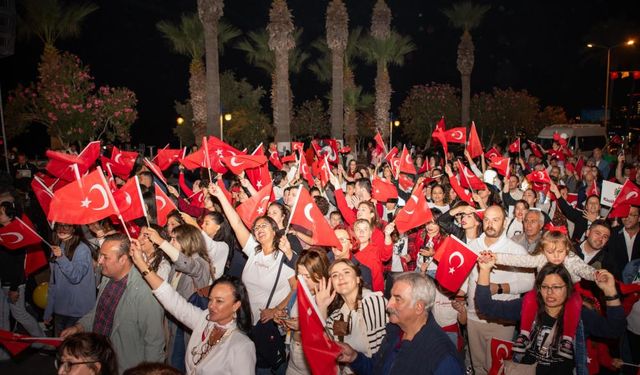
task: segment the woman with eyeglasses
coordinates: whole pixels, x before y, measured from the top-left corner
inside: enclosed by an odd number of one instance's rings
[[[209,188],[212,196],[217,197],[220,202],[225,215],[235,233],[239,243],[247,259],[242,275],[242,280],[246,286],[251,306],[254,326],[260,323],[264,325],[270,323],[287,305],[296,286],[295,273],[293,269],[287,265],[285,261],[293,259],[293,252],[286,237],[278,235],[279,231],[277,223],[268,216],[260,216],[254,221],[251,231],[247,228],[234,208],[221,190],[212,184]],[[261,360],[258,364],[258,372],[267,373],[271,371],[271,362]],[[258,347],[258,357],[261,358],[261,351]],[[276,364],[279,368],[287,363]],[[278,340],[278,345],[282,344]]]
[[[59,375],[69,374],[80,375],[118,375],[118,366],[115,353],[107,337],[99,334],[88,332],[74,334],[66,338],[58,349],[58,355],[55,361],[55,366]]]
[[[54,321],[54,335],[59,336],[64,329],[74,325],[82,317],[94,307],[96,300],[96,285],[93,270],[93,260],[90,247],[85,241],[79,226],[57,223],[54,227],[52,254],[50,261],[50,278],[49,282],[47,304],[44,314],[44,322],[48,324]]]
[[[315,293],[315,298],[321,315],[326,318],[326,326],[332,336],[339,341],[349,344],[353,348],[369,357],[373,356],[378,351],[386,333],[385,328],[388,320],[386,309],[387,301],[381,292],[374,292],[363,286],[359,268],[348,259],[338,259],[329,268],[329,280],[323,280],[318,284],[318,288]],[[354,373],[348,368],[344,368],[343,373]]]
[[[527,347],[523,355],[515,355],[514,360],[516,364],[504,363],[508,374],[511,367],[537,366],[531,370],[537,374],[552,374],[573,373],[575,367],[579,374],[587,374],[587,354],[585,348],[585,336],[593,336],[603,338],[619,338],[626,331],[626,319],[615,284],[613,276],[607,270],[600,270],[595,279],[596,285],[602,290],[606,304],[606,317],[598,314],[590,309],[581,308],[581,318],[584,328],[584,332],[579,328],[576,336],[575,355],[572,359],[561,355],[561,348],[563,325],[563,318],[569,298],[574,290],[570,273],[562,264],[547,263],[538,273],[535,280],[535,288],[539,304],[530,338],[531,345]],[[478,260],[480,268],[475,297],[476,309],[489,318],[516,321],[520,319],[523,300],[498,301],[491,298],[490,281],[491,272],[496,262],[495,254],[482,253]]]
[[[255,374],[256,353],[255,347],[248,335],[251,329],[251,311],[246,288],[240,280],[231,276],[222,276],[213,283],[209,296],[209,303],[205,310],[191,304],[168,283],[151,270],[147,269],[138,242],[133,240],[130,255],[158,300],[170,314],[192,331],[186,350],[185,362],[187,374],[217,375],[237,373],[238,374]]]
[[[468,243],[480,236],[482,232],[482,221],[476,211],[476,209],[465,202],[460,201],[454,205],[452,209],[442,214],[436,221],[444,233],[455,236],[462,241]]]

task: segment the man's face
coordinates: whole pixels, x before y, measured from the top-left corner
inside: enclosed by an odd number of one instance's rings
[[[389,315],[389,321],[392,323],[401,325],[409,323],[415,320],[420,315],[418,303],[413,306],[412,299],[412,290],[411,285],[402,281],[398,281],[393,284],[391,292],[391,297],[387,305],[387,312]]]
[[[517,188],[518,182],[519,182],[517,177],[513,176],[512,175],[509,179],[509,189],[512,190]]]
[[[600,205],[599,198],[595,196],[591,196],[587,201],[586,204],[586,208],[587,212],[595,214],[598,214],[600,211]]]
[[[151,188],[153,185],[153,179],[147,175],[143,174],[144,175],[139,175],[139,183],[142,185],[146,186],[147,188]]]
[[[595,148],[593,151],[593,155],[594,159],[598,160],[601,159],[602,155],[602,150],[598,148]]]
[[[98,263],[102,268],[102,274],[107,277],[111,278],[118,277],[122,274],[128,262],[128,255],[119,255],[119,247],[120,243],[117,241],[105,241],[102,245],[99,252]]]
[[[495,238],[499,237],[502,233],[504,224],[504,214],[502,210],[497,207],[493,206],[486,209],[485,214],[483,220],[483,226],[484,232],[488,238]]]
[[[25,155],[19,155],[17,158],[18,163],[21,164],[25,164],[27,161],[27,159]]]
[[[587,238],[586,240],[591,248],[595,250],[601,250],[607,243],[609,239],[610,235],[610,230],[604,226],[598,225],[597,226],[590,228],[587,233]]]
[[[636,228],[640,220],[638,207],[631,207],[628,216],[623,218],[622,221],[625,229],[632,229]]]
[[[526,214],[523,222],[524,230],[525,235],[531,238],[536,236],[540,232],[542,228],[542,224],[540,223],[539,214],[538,212],[531,212],[531,211]]]

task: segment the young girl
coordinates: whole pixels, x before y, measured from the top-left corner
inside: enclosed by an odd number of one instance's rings
[[[575,284],[582,278],[593,281],[597,271],[587,264],[577,255],[573,251],[572,243],[564,232],[556,229],[546,232],[542,237],[537,247],[531,255],[517,255],[500,253],[496,254],[496,264],[516,267],[535,268],[539,271],[546,263],[562,264],[568,269]],[[562,327],[563,335],[560,342],[559,355],[569,359],[573,359],[573,343],[580,317],[580,313],[582,306],[582,299],[578,292],[574,291],[568,299],[565,308]],[[520,327],[521,331],[513,345],[513,352],[524,353],[530,344],[530,331],[534,321],[537,309],[536,290],[532,290],[523,297],[521,322]]]

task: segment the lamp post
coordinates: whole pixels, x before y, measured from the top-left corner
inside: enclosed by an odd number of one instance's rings
[[[183,125],[185,120],[184,119],[182,116],[178,116],[176,119],[176,123],[178,127],[179,126]],[[182,137],[179,136],[180,148],[181,150],[182,148]]]
[[[224,121],[228,121],[227,122],[232,120],[232,116],[231,113],[227,113],[223,115],[222,113],[220,116],[220,140],[222,141],[224,140],[223,135],[224,125]]]
[[[393,126],[397,127],[400,125],[400,121],[398,120],[391,120],[393,121],[389,121],[389,146],[390,150],[393,146],[392,143],[393,136],[392,131],[393,133]]]
[[[611,50],[618,47],[623,46],[632,46],[635,44],[635,40],[631,39],[626,42],[611,46],[605,46],[591,43],[587,44],[587,48],[601,48],[607,50],[606,75],[605,88],[605,96],[604,119],[604,125],[606,129],[608,122],[609,93],[610,77],[610,70]]]

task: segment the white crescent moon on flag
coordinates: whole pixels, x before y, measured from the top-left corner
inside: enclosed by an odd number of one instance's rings
[[[496,353],[495,353],[497,358],[507,358],[509,353],[509,351],[506,345],[504,344],[499,344],[496,349]],[[501,348],[502,349],[504,349],[504,357],[500,357]]]
[[[399,159],[397,159],[393,161],[393,164],[394,168],[400,167],[399,166]]]
[[[627,193],[625,197],[625,200],[629,200],[633,198],[636,198],[638,195],[638,193],[634,191],[630,191],[632,192]]]
[[[449,257],[449,263],[453,268],[452,259],[454,258],[458,258],[460,261],[459,265],[456,267],[454,268],[460,268],[464,263],[464,258],[460,252],[458,251],[454,251]]]
[[[311,222],[312,223],[314,223],[314,221],[312,217],[310,216],[310,212],[313,207],[313,203],[309,203],[305,206],[304,210],[304,214],[307,220]]]
[[[115,155],[114,160],[115,162],[120,164],[122,162],[119,159],[123,156],[121,155],[123,154],[119,153]]]
[[[410,156],[407,152],[407,155],[405,157],[405,162],[408,164],[412,164],[412,162],[410,160]]]
[[[469,169],[465,168],[463,170],[465,175],[467,178],[471,178],[476,177],[475,174],[470,174],[470,173]]]
[[[130,194],[127,192],[125,192],[125,200],[128,205],[131,205],[132,204],[132,200]]]
[[[462,138],[462,132],[460,131],[456,131],[452,133],[452,138],[456,139],[457,140],[461,140]]]
[[[89,190],[89,193],[94,190],[98,190],[100,193],[103,200],[103,203],[101,207],[95,208],[92,207],[93,210],[98,211],[106,209],[109,205],[108,197],[107,193],[104,188],[104,187],[98,184],[94,184]]]
[[[540,172],[537,172],[538,177],[540,180],[544,179],[544,173],[542,171],[538,171]]]
[[[418,197],[414,195],[412,195],[411,194],[410,199],[414,201],[417,206],[418,203]],[[415,211],[415,206],[413,210],[405,210],[406,213],[410,215],[412,215]]]
[[[9,236],[14,236],[16,240],[12,242],[6,241],[7,243],[12,244],[16,244],[20,242],[24,239],[23,235],[17,232],[6,232],[8,233],[0,234],[0,237],[3,238]],[[5,241],[4,239],[2,240]]]
[[[157,209],[161,210],[165,207],[167,203],[164,197],[158,196],[156,196],[156,202],[160,201],[163,204]]]
[[[236,160],[235,156],[233,157],[231,157],[230,161],[230,165],[234,167],[237,167],[241,165],[243,163],[237,163]]]

